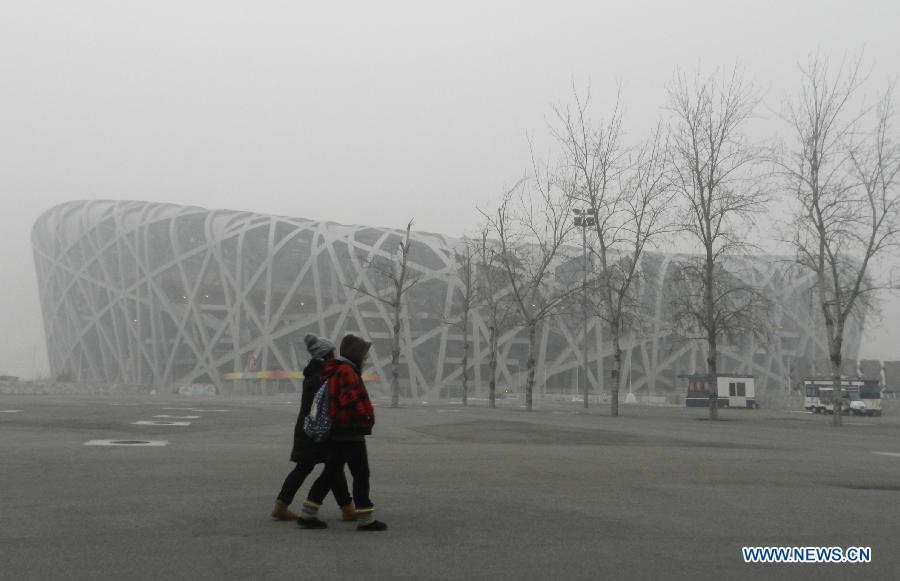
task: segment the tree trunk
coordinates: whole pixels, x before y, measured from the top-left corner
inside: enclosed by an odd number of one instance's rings
[[[531,321],[528,326],[529,340],[529,353],[527,365],[527,376],[525,398],[526,396],[526,409],[530,412],[533,408],[533,390],[535,378],[535,371],[536,361],[535,356],[537,347],[536,344],[536,333],[537,321]]]
[[[828,304],[823,302],[822,308],[826,326],[826,330],[828,337],[829,353],[831,364],[833,418],[832,422],[834,427],[840,427],[842,424],[841,407],[840,401],[841,397],[841,382],[842,344],[843,325],[841,323],[840,318],[836,321],[831,312]],[[821,290],[823,285],[819,285]]]
[[[717,359],[716,355],[717,343],[715,333],[709,333],[708,338],[708,348],[709,352],[707,358],[708,377],[707,388],[709,395],[709,420],[718,420],[718,408]]]
[[[582,374],[583,378],[583,407],[588,410],[589,404],[589,399],[590,383],[588,373],[588,322],[586,309],[584,309],[584,321],[583,356]]]
[[[832,400],[834,411],[834,418],[831,424],[838,429],[843,423],[841,399],[841,364],[845,360],[842,354],[844,343],[844,329],[843,320],[839,318],[834,326],[833,338],[829,343],[831,359],[831,372]]]
[[[621,367],[622,351],[620,343],[620,332],[618,323],[614,322],[612,326],[613,336],[614,359],[612,384],[610,408],[611,415],[615,417],[619,415],[619,397],[621,381]]]
[[[492,409],[496,407],[496,376],[497,354],[497,347],[496,328],[492,324],[489,330],[489,405]]]
[[[842,384],[841,377],[841,370],[842,356],[839,348],[836,352],[832,350],[830,355],[831,363],[831,372],[833,392],[832,391],[833,415],[833,427],[840,427],[842,424],[842,414],[841,391]]]
[[[467,406],[468,375],[467,374],[469,345],[468,328],[468,317],[466,316],[463,321],[464,347],[462,362],[462,405]]]
[[[707,343],[707,389],[709,396],[709,420],[718,420],[717,352],[717,331],[713,300],[714,265],[711,248],[707,248],[707,259],[705,277],[705,300]]]
[[[392,377],[391,382],[392,387],[391,406],[395,408],[399,407],[399,369],[400,347],[400,305],[396,305],[394,312],[395,314],[394,319],[392,343],[391,373]]]

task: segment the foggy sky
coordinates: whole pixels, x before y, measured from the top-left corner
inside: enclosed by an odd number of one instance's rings
[[[626,131],[639,138],[663,112],[664,89],[676,66],[707,71],[740,61],[765,98],[752,132],[765,138],[781,98],[798,87],[797,63],[818,49],[837,57],[861,52],[873,67],[871,89],[880,89],[900,72],[900,4],[894,0],[843,2],[824,1],[542,2],[342,2],[327,6],[285,1],[177,1],[133,2],[85,0],[5,3],[0,10],[0,190],[2,197],[0,260],[0,372],[28,377],[48,373],[29,231],[40,212],[71,199],[138,199],[398,228],[414,217],[416,229],[458,236],[474,231],[480,221],[476,206],[490,209],[504,188],[517,180],[529,166],[528,133],[540,154],[549,148],[546,127],[552,105],[568,100],[573,82],[582,87],[590,81],[598,113],[615,98],[616,84],[621,82]],[[899,335],[881,327],[864,344],[863,356],[900,360]],[[900,320],[899,300],[885,304],[885,317]]]

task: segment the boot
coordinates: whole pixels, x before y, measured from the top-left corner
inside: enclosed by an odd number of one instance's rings
[[[347,522],[355,521],[357,517],[356,509],[354,503],[350,502],[350,503],[341,507],[342,513],[342,521]]]
[[[374,519],[374,507],[370,507],[357,510],[357,522],[358,520],[357,530],[362,531],[384,531],[389,527],[383,522]]]
[[[270,514],[274,519],[285,521],[291,520],[295,521],[298,519],[298,515],[289,510],[287,504],[280,500],[276,500]]]
[[[300,528],[307,529],[322,529],[327,528],[327,523],[326,523],[315,517],[310,518],[298,518],[297,522]]]
[[[387,530],[388,527],[386,523],[377,520],[373,520],[366,524],[361,524],[357,526],[357,530],[362,531],[382,531]]]

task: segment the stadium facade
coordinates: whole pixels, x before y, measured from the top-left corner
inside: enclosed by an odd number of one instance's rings
[[[307,356],[302,337],[310,332],[336,340],[346,333],[355,332],[374,341],[370,387],[377,394],[387,394],[391,348],[391,311],[384,303],[373,298],[380,286],[366,260],[378,255],[389,260],[404,234],[401,230],[346,225],[296,218],[136,201],[74,201],[51,208],[35,222],[32,238],[52,374],[87,383],[147,385],[163,389],[181,385],[210,384],[220,393],[297,389]],[[414,232],[410,262],[417,281],[404,304],[401,347],[401,386],[407,396],[426,399],[459,393],[464,332],[456,322],[463,286],[457,252],[462,241],[437,234]],[[759,391],[782,389],[806,374],[825,371],[826,351],[822,326],[810,294],[811,280],[771,257],[734,259],[729,269],[770,296],[777,307],[768,340],[731,336],[721,346],[719,370],[756,376]],[[639,302],[642,334],[624,342],[626,388],[638,394],[663,394],[684,389],[677,376],[704,370],[703,342],[676,339],[667,316],[670,295],[677,287],[675,272],[684,255],[652,253],[643,259]],[[575,315],[554,317],[542,324],[536,376],[538,393],[578,393],[582,388],[583,319]],[[515,327],[504,330],[499,340],[498,390],[516,392],[524,385],[528,347],[526,332]],[[469,384],[474,396],[487,393],[488,325],[481,310],[473,311],[470,325]],[[613,350],[603,328],[594,317],[588,324],[590,386],[608,387]],[[846,360],[855,360],[859,348],[861,324],[849,328]]]

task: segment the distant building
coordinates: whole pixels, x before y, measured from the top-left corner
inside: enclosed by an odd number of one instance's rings
[[[371,255],[390,256],[404,232],[367,226],[349,226],[298,218],[135,201],[94,201],[64,203],[45,212],[34,225],[33,244],[52,374],[85,382],[144,384],[159,387],[212,383],[220,392],[239,391],[258,381],[282,382],[282,386],[295,389],[307,357],[302,338],[309,331],[336,341],[349,331],[374,340],[371,389],[386,394],[390,359],[390,311],[381,303],[350,287],[379,288],[364,260]],[[457,393],[461,382],[462,330],[447,323],[456,319],[462,285],[455,251],[461,242],[440,234],[413,233],[412,270],[421,279],[408,296],[402,332],[402,386],[407,396],[430,398]],[[766,291],[778,304],[777,327],[766,342],[749,337],[722,337],[719,368],[756,377],[757,390],[783,389],[827,360],[820,316],[809,295],[810,279],[790,272],[784,262],[763,256],[731,260],[730,269]],[[642,336],[624,341],[625,382],[635,394],[681,391],[677,375],[704,372],[703,342],[679,340],[671,335],[666,312],[679,284],[674,274],[685,255],[653,253],[644,256],[639,294]],[[586,383],[581,377],[582,321],[577,314],[550,319],[542,326],[536,392],[578,393]],[[524,384],[528,342],[522,329],[510,329],[500,339],[497,391],[518,391]],[[471,327],[470,384],[476,396],[487,393],[487,327],[481,313],[475,312]],[[595,318],[589,325],[591,384],[607,390],[612,357],[610,343]],[[860,342],[860,324],[850,324],[845,342],[848,360],[855,359]],[[556,264],[557,278],[580,276],[580,261]]]

